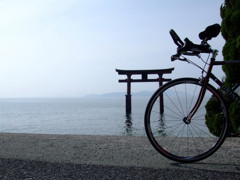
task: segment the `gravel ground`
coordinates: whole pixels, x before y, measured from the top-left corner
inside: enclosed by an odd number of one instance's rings
[[[77,179],[96,180],[105,179],[103,180],[112,179],[116,180],[145,179],[151,180],[174,179],[189,179],[187,180],[194,179],[198,180],[203,179],[217,179],[215,180],[237,179],[236,173],[202,170],[195,171],[193,170],[167,169],[142,168],[138,167],[126,167],[112,166],[90,165],[71,164],[43,162],[39,161],[18,160],[14,160],[0,159],[0,179],[5,180],[15,180],[30,180],[39,179],[37,180],[45,179],[43,180],[50,179]]]
[[[27,180],[36,179],[110,179],[187,179],[240,179],[240,138],[228,138],[220,149],[213,155],[205,160],[196,163],[186,164],[177,163],[169,160],[157,153],[150,144],[147,137],[111,136],[89,136],[67,135],[51,135],[29,134],[10,134],[2,133],[0,136],[0,179],[23,179]]]

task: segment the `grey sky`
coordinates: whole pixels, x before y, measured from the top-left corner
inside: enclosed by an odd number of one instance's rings
[[[194,43],[199,43],[198,35],[206,26],[216,23],[221,23],[220,12],[220,7],[224,0],[191,0],[173,0],[169,1],[149,0],[37,0],[0,0],[0,98],[15,97],[77,97],[93,93],[99,94],[103,93],[126,90],[126,84],[118,83],[118,78],[126,78],[117,74],[114,69],[158,69],[176,67],[172,74],[165,77],[177,78],[183,76],[199,76],[199,71],[185,63],[170,61],[170,56],[175,53],[176,47],[169,34],[169,29],[173,28],[183,40],[187,35]],[[154,90],[158,87],[156,83],[136,83],[132,85],[133,91]],[[212,47],[220,50],[219,56],[221,60],[221,50],[224,44],[224,39],[220,36],[210,42]],[[224,75],[219,67],[216,71],[220,78]]]

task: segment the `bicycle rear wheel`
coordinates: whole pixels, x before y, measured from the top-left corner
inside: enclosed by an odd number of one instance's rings
[[[201,88],[202,87],[198,79],[188,78],[183,78],[181,79],[174,80],[166,84],[157,90],[151,98],[147,106],[145,113],[145,129],[148,137],[151,143],[157,151],[169,159],[180,162],[192,162],[201,160],[213,154],[221,145],[225,139],[228,126],[228,117],[227,110],[221,95],[213,86],[208,85],[206,91],[203,101],[195,114],[192,118],[190,123],[186,123],[184,120],[192,109],[196,102]],[[206,110],[206,106],[212,107],[215,119]],[[160,107],[160,101],[161,97],[163,101],[163,107]],[[164,112],[161,114],[161,108],[164,108]]]

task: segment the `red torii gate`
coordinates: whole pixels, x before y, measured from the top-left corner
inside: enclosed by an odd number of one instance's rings
[[[168,69],[161,69],[143,70],[124,70],[116,69],[119,75],[127,75],[127,79],[120,79],[119,82],[120,83],[126,82],[127,84],[126,104],[126,113],[129,114],[131,113],[131,82],[159,82],[159,87],[163,85],[163,82],[170,81],[172,80],[163,78],[163,74],[171,74],[174,69],[175,68],[170,68]],[[164,111],[163,102],[163,98],[161,95],[160,100],[160,113],[163,113]],[[149,79],[148,76],[150,74],[157,74],[158,76],[158,78],[154,79]],[[133,75],[141,75],[142,78],[140,79],[131,79],[132,74]]]

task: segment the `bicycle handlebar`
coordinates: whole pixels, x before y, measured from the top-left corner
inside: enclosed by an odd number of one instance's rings
[[[203,32],[199,33],[199,37],[202,41],[201,44],[195,44],[192,42],[187,38],[184,39],[184,44],[183,42],[172,28],[170,31],[170,34],[174,42],[178,47],[177,50],[177,54],[173,55],[171,58],[172,62],[173,61],[178,59],[179,60],[185,61],[187,59],[183,58],[180,58],[181,55],[185,55],[196,56],[200,54],[201,53],[208,53],[212,52],[212,50],[210,46],[207,42],[207,41],[212,39],[212,38],[217,36],[220,32],[221,27],[220,26],[219,24],[213,24],[215,25],[208,26]]]

